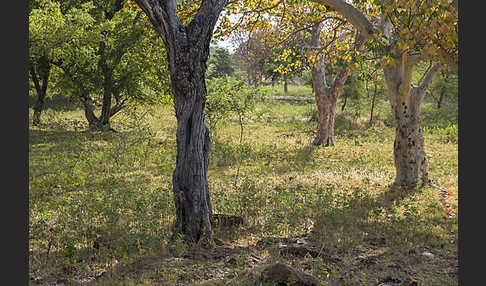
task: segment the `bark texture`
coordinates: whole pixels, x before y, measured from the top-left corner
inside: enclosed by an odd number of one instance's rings
[[[103,74],[103,95],[102,108],[100,116],[98,120],[98,124],[101,129],[110,129],[110,124],[109,120],[111,116],[111,103],[113,91],[113,66],[108,65],[105,52],[105,43],[101,41],[99,51],[101,55],[100,59],[98,64]]]
[[[324,146],[335,145],[334,132],[334,126],[336,111],[336,105],[339,94],[343,91],[344,84],[351,73],[351,70],[349,66],[344,66],[338,73],[332,82],[331,86],[327,86],[324,63],[324,55],[318,55],[314,63],[311,67],[312,80],[318,113],[318,119],[316,136],[311,144],[316,145],[320,145]],[[321,28],[319,23],[311,28],[311,43],[312,47],[316,48],[322,45],[320,38],[320,34]],[[356,38],[355,47],[359,49],[364,42],[364,38],[360,35]]]
[[[77,78],[75,74],[71,72],[69,68],[64,66],[60,63],[56,63],[57,66],[63,70],[65,74],[76,86],[76,95],[80,100],[83,106],[84,112],[85,117],[88,122],[90,129],[100,130],[105,131],[112,130],[108,124],[103,124],[99,117],[95,115],[95,104],[94,99],[90,96],[88,91],[85,87],[82,81]],[[115,110],[117,112],[123,107],[123,103],[121,106],[117,106],[110,110],[112,116]]]
[[[210,1],[203,0],[197,14],[187,26],[182,25],[176,13],[176,1],[159,1],[137,0],[138,4],[147,15],[153,25],[163,39],[167,52],[172,90],[174,97],[174,104],[177,121],[177,152],[176,165],[173,175],[173,192],[176,209],[176,218],[174,224],[174,235],[182,234],[187,241],[197,242],[203,239],[212,242],[212,210],[207,178],[210,148],[209,130],[205,121],[204,110],[206,99],[205,72],[207,68],[206,64],[209,54],[209,45],[217,19],[227,0]]]
[[[311,67],[312,82],[314,91],[318,114],[317,129],[316,135],[312,143],[314,145],[321,145],[326,146],[335,144],[333,133],[335,109],[337,98],[333,97],[331,93],[331,88],[327,85],[324,64],[324,56],[317,53],[314,64]],[[321,25],[317,23],[311,30],[311,45],[315,48],[322,45],[320,38]]]
[[[30,69],[30,73],[32,80],[33,80],[37,95],[37,100],[33,108],[34,112],[32,122],[34,126],[38,126],[41,122],[41,114],[44,108],[45,100],[48,84],[49,76],[51,68],[51,64],[46,56],[39,59],[39,60],[37,65],[31,65]]]
[[[115,87],[114,70],[119,64],[124,54],[127,52],[128,48],[131,44],[139,39],[139,34],[136,32],[135,25],[140,18],[140,13],[136,15],[133,21],[133,28],[132,32],[124,42],[122,42],[116,50],[110,52],[106,50],[106,43],[101,40],[98,51],[99,56],[98,66],[103,74],[102,84],[103,90],[102,109],[99,118],[95,117],[93,112],[87,111],[91,113],[88,120],[91,127],[100,130],[113,130],[110,125],[110,118],[124,107],[125,100],[120,100],[119,95]],[[111,6],[106,8],[104,12],[107,20],[111,20],[123,7],[123,0],[116,0]],[[116,105],[112,107],[112,97],[115,97],[116,101]]]
[[[428,168],[423,135],[419,117],[420,105],[425,94],[426,90],[435,74],[442,66],[441,64],[434,65],[427,73],[419,86],[412,86],[412,73],[415,62],[407,60],[405,55],[401,61],[397,61],[394,66],[385,68],[383,70],[396,127],[396,133],[394,143],[394,158],[396,173],[395,184],[412,187],[416,186],[420,178],[424,184],[429,182]]]

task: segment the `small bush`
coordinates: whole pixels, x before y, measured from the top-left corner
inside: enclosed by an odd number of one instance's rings
[[[206,118],[210,129],[211,137],[214,137],[218,123],[226,121],[227,122],[232,116],[237,116],[241,125],[246,118],[252,113],[255,108],[255,104],[258,99],[263,99],[265,94],[261,89],[246,85],[245,81],[239,81],[225,77],[220,77],[207,80],[207,98],[205,110]]]

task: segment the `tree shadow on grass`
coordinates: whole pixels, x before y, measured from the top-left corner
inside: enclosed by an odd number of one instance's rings
[[[423,281],[424,285],[448,285],[457,278],[457,245],[450,243],[444,232],[437,232],[437,224],[441,222],[442,210],[440,206],[434,207],[430,200],[421,197],[419,204],[422,210],[418,211],[413,208],[411,198],[425,190],[421,188],[412,188],[408,189],[390,185],[376,196],[356,190],[339,206],[328,204],[319,208],[323,211],[316,217],[313,232],[313,237],[321,242],[324,248],[348,261],[355,261],[353,267],[357,267],[370,274],[369,278],[379,278],[383,275],[391,275],[399,280],[404,281],[410,278],[410,273],[415,273],[413,276]],[[324,201],[341,199],[330,192],[325,195]],[[447,283],[435,281],[449,281]]]
[[[246,166],[247,162],[253,164],[260,162],[262,166],[260,171],[264,173],[269,172],[280,175],[292,171],[306,169],[314,169],[318,167],[314,159],[318,147],[310,144],[305,144],[292,148],[284,147],[266,146],[256,149],[250,143],[238,145],[221,141],[213,143],[210,157],[210,169],[222,172],[230,168],[236,169],[239,166]]]
[[[80,101],[76,98],[61,94],[55,94],[57,95],[47,96],[44,100],[44,110],[65,111],[74,111],[82,107]],[[29,95],[29,101],[28,99],[29,108],[33,108],[37,100],[37,96],[33,95]]]
[[[50,190],[48,194],[42,197],[36,192],[30,197],[36,204],[30,211],[29,237],[32,250],[30,254],[30,278],[37,281],[36,285],[56,285],[56,281],[63,280],[89,280],[102,273],[98,271],[112,267],[112,260],[127,256],[138,255],[141,250],[148,251],[163,245],[163,241],[169,237],[168,231],[174,212],[171,193],[163,187],[153,191],[149,186],[150,179],[148,175],[141,173],[118,176],[101,174],[85,182],[66,182]],[[46,217],[46,213],[52,214]]]
[[[80,143],[90,141],[104,140],[108,140],[114,136],[107,132],[97,132],[88,130],[76,131],[58,129],[56,130],[49,130],[29,129],[29,145],[45,144],[49,143],[54,144],[58,144],[72,140],[76,140],[80,142]]]
[[[115,132],[109,131],[99,131],[86,129],[76,130],[71,130],[59,128],[53,129],[29,129],[29,144],[35,148],[36,145],[43,144],[52,145],[54,149],[49,151],[65,151],[70,150],[75,152],[79,149],[81,145],[91,142],[101,141],[107,142],[115,140],[133,137],[137,136],[137,131],[119,131]],[[157,144],[165,144],[168,142],[161,141]]]
[[[432,129],[437,128],[442,129],[458,123],[458,107],[456,103],[451,105],[445,105],[439,109],[435,107],[431,106],[423,106],[420,113],[421,121],[421,127],[426,128]]]
[[[325,209],[322,215],[317,218],[316,223],[319,227],[316,229],[329,229],[317,235],[323,237],[331,231],[341,232],[341,234],[344,238],[348,237],[364,243],[378,244],[382,246],[387,246],[406,245],[405,240],[414,244],[429,244],[434,247],[434,242],[440,241],[444,241],[444,238],[435,233],[431,233],[431,227],[436,223],[435,218],[429,218],[419,217],[418,213],[409,212],[404,215],[397,215],[398,209],[408,208],[407,203],[402,203],[407,199],[423,191],[423,188],[418,187],[414,188],[405,188],[391,184],[376,197],[369,194],[364,194],[356,189],[347,199],[342,207],[333,207]],[[333,199],[334,195],[330,195],[329,199]]]

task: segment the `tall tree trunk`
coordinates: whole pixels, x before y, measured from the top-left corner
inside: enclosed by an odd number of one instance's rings
[[[209,51],[209,45],[199,50],[189,47],[187,43],[179,43],[182,47],[174,48],[170,62],[171,78],[177,122],[177,154],[176,167],[173,174],[173,190],[176,209],[176,220],[174,226],[174,234],[183,233],[186,240],[197,242],[202,238],[211,239],[211,228],[212,212],[207,177],[207,173],[209,161],[210,143],[209,130],[205,121],[204,108],[206,100],[206,89],[204,76],[206,68],[206,61]]]
[[[396,61],[394,67],[387,67],[383,69],[390,102],[395,121],[396,129],[394,144],[394,160],[396,172],[395,184],[411,187],[417,185],[420,177],[423,183],[429,183],[428,169],[423,136],[419,115],[420,110],[420,106],[426,90],[431,81],[434,74],[440,69],[441,65],[437,64],[427,72],[420,86],[412,86],[412,74],[414,62],[408,61],[405,55],[401,61]]]
[[[314,63],[311,67],[312,83],[315,96],[318,114],[317,127],[317,132],[315,138],[312,143],[314,145],[320,145],[327,146],[330,144],[334,145],[334,139],[331,135],[331,129],[334,129],[330,122],[334,122],[333,116],[336,113],[331,111],[335,110],[335,102],[331,97],[331,92],[330,87],[327,86],[324,65],[324,55],[316,54]],[[317,47],[321,45],[320,34],[321,28],[321,24],[317,24],[311,28],[311,44],[313,47]]]
[[[114,89],[113,86],[113,68],[108,65],[107,60],[107,56],[105,50],[106,44],[102,41],[99,49],[100,57],[98,65],[101,70],[103,74],[103,93],[102,108],[100,116],[98,121],[97,128],[103,130],[111,130],[109,121],[111,116],[111,102]]]
[[[315,92],[315,96],[317,107],[318,113],[317,128],[317,132],[315,137],[313,141],[313,145],[320,145],[324,146],[335,145],[334,134],[334,125],[336,106],[337,98],[331,94],[331,88],[322,86],[319,82],[316,82],[314,86]]]
[[[176,220],[174,226],[174,234],[182,233],[187,240],[196,241],[204,237],[211,238],[211,228],[212,212],[207,177],[207,173],[209,161],[210,145],[209,129],[204,118],[205,89],[204,81],[193,78],[188,82],[188,87],[193,87],[192,98],[183,98],[183,94],[187,95],[187,91],[179,87],[174,90],[176,96],[175,105],[177,121],[177,152],[176,167],[173,174],[173,187],[174,199],[176,207]]]
[[[104,73],[104,77],[103,96],[102,109],[99,120],[100,126],[102,130],[107,130],[111,129],[110,125],[110,121],[109,121],[112,115],[111,109],[112,93],[113,95],[112,70],[108,70]]]
[[[182,234],[186,241],[195,242],[202,240],[212,242],[212,231],[211,227],[212,211],[207,176],[209,162],[210,144],[209,132],[205,119],[204,110],[207,93],[205,83],[206,64],[209,54],[209,46],[215,24],[227,0],[203,0],[197,13],[188,25],[182,25],[176,13],[176,0],[157,1],[137,0],[137,3],[147,15],[152,24],[162,37],[167,52],[172,89],[174,96],[174,104],[177,121],[177,131],[176,135],[177,147],[176,167],[173,173],[173,192],[176,209],[176,218],[174,224],[174,235]]]
[[[38,126],[41,121],[40,117],[44,107],[48,84],[49,77],[51,66],[47,58],[40,58],[38,65],[38,72],[36,72],[35,66],[32,64],[30,68],[30,72],[32,80],[33,80],[37,95],[37,100],[33,108],[34,112],[32,122],[34,126]]]

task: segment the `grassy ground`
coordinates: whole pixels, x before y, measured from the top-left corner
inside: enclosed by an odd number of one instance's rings
[[[392,152],[394,134],[388,103],[381,100],[376,108],[375,123],[368,126],[368,108],[349,108],[338,112],[335,131],[337,147],[317,148],[310,145],[315,127],[311,119],[315,110],[312,104],[268,101],[259,104],[251,119],[244,125],[242,142],[237,120],[220,126],[213,140],[208,178],[214,212],[242,216],[245,225],[230,227],[216,227],[214,233],[221,245],[212,250],[190,248],[180,240],[170,242],[170,226],[174,216],[171,188],[171,178],[175,163],[175,118],[172,106],[139,107],[133,112],[122,112],[114,119],[113,126],[119,133],[88,131],[81,109],[49,108],[43,115],[43,125],[29,128],[29,177],[30,279],[32,285],[52,285],[62,282],[67,285],[198,285],[204,281],[217,278],[231,285],[242,285],[248,269],[274,261],[281,261],[317,277],[322,285],[374,285],[388,281],[389,285],[457,285],[457,207],[458,183],[457,106],[444,106],[439,110],[427,103],[422,106],[422,120],[431,177],[436,184],[448,190],[447,195],[430,186],[407,190],[393,188],[394,170]],[[282,245],[305,238],[319,249],[319,255],[298,255],[283,251]],[[310,90],[300,87],[296,93],[312,96]]]

